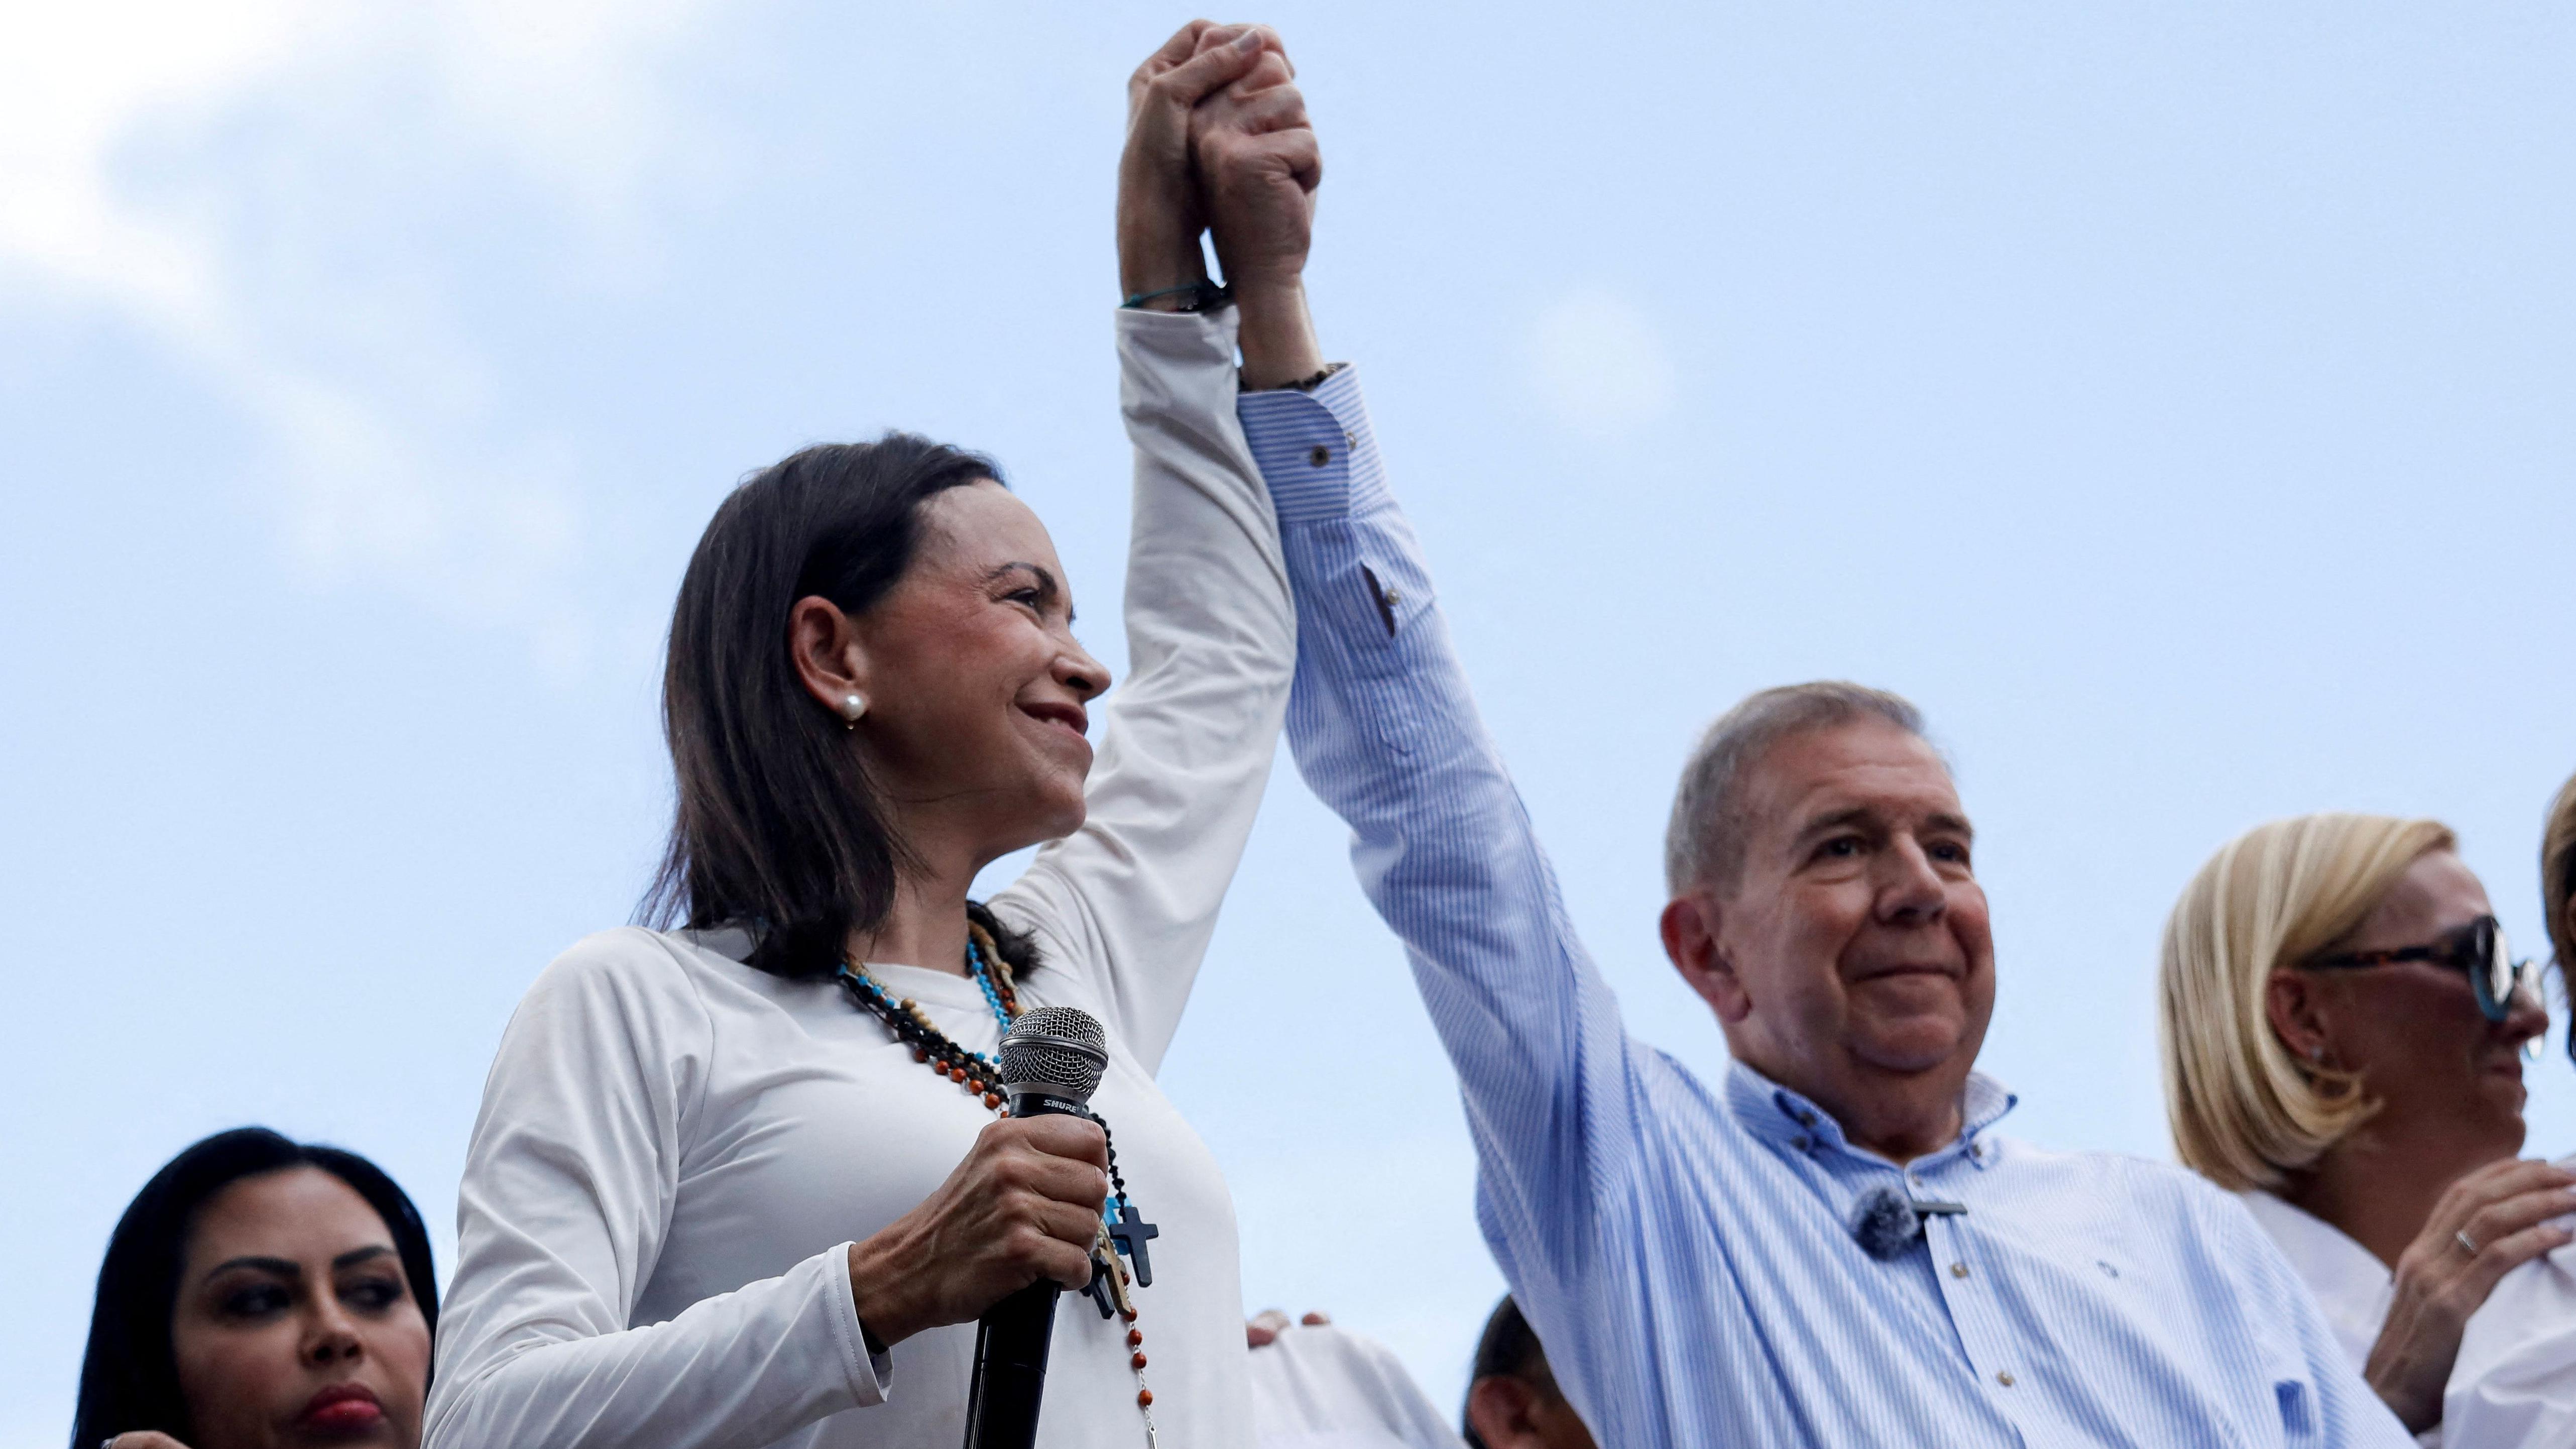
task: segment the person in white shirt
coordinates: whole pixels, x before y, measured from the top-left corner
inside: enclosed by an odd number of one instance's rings
[[[1452,1431],[1390,1350],[1373,1340],[1337,1327],[1324,1314],[1310,1312],[1293,1325],[1281,1310],[1267,1310],[1247,1323],[1259,1449],[1596,1449],[1596,1442],[1555,1381],[1541,1344],[1514,1301],[1506,1294],[1488,1317],[1475,1350],[1460,1430]]]
[[[1281,1310],[1270,1308],[1245,1325],[1257,1449],[1464,1449],[1460,1441],[1391,1350],[1371,1338],[1337,1327],[1323,1313],[1309,1312],[1293,1324]]]
[[[2180,1159],[2243,1198],[2320,1301],[2339,1337],[2381,1399],[2425,1442],[2485,1446],[2494,1441],[2446,1429],[2446,1397],[2463,1389],[2463,1330],[2500,1311],[2488,1298],[2507,1273],[2576,1238],[2558,1218],[2576,1207],[2576,1173],[2518,1157],[2525,1135],[2521,1048],[2547,1027],[2533,969],[2512,959],[2479,880],[2460,859],[2452,831],[2433,821],[2322,813],[2263,825],[2224,846],[2187,885],[2165,928],[2160,976],[2161,1048],[2169,1113]]]
[[[1269,776],[1295,655],[1293,614],[1274,516],[1235,416],[1237,342],[1244,388],[1291,384],[1321,370],[1300,287],[1318,153],[1275,35],[1194,21],[1137,71],[1119,190],[1121,402],[1137,452],[1126,623],[1135,673],[1106,708],[1096,769],[1085,714],[1109,680],[1072,634],[1073,591],[1044,528],[980,457],[904,435],[803,451],[748,481],[719,508],[687,570],[672,627],[663,712],[678,781],[677,821],[656,901],[682,928],[613,930],[583,940],[541,973],[508,1026],[489,1077],[459,1195],[459,1250],[426,1418],[429,1448],[955,1445],[961,1437],[977,1315],[1040,1278],[1079,1289],[1056,1313],[1040,1444],[1217,1449],[1251,1445],[1234,1213],[1216,1163],[1154,1083]],[[990,1062],[1007,1017],[1031,1006],[1078,1006],[1107,1026],[1109,1066],[1091,1105],[1100,1119],[999,1120]],[[987,862],[1045,841],[1026,875],[979,908],[966,895]],[[1231,300],[1205,281],[1201,217],[1228,265]]]

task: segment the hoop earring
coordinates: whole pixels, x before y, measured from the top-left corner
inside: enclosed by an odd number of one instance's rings
[[[867,708],[867,702],[861,694],[853,692],[845,696],[839,707],[839,712],[843,718],[845,731],[855,729],[855,725],[865,715]]]

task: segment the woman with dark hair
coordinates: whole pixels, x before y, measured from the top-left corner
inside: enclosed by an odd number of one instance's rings
[[[340,1149],[299,1144],[262,1127],[219,1132],[185,1149],[153,1176],[128,1207],[111,1236],[99,1279],[69,1449],[245,1449],[322,1444],[414,1449],[420,1439],[437,1303],[429,1244],[417,1211],[402,1190],[368,1160]]]
[[[1234,411],[1241,387],[1298,385],[1322,372],[1300,285],[1318,163],[1297,90],[1269,32],[1193,22],[1136,72],[1118,209],[1122,402],[1137,455],[1125,621],[1135,673],[1106,710],[1097,770],[1085,727],[1108,677],[1073,637],[1073,590],[1045,529],[982,457],[908,436],[803,451],[747,481],[717,511],[687,569],[673,617],[663,703],[679,801],[653,920],[582,941],[539,976],[509,1026],[489,1078],[460,1193],[460,1249],[427,1437],[434,1449],[551,1449],[555,1446],[954,1445],[961,1439],[978,1314],[1041,1278],[1095,1293],[1057,1311],[1038,1435],[1048,1445],[1248,1445],[1235,1219],[1217,1165],[1152,1080],[1180,1015],[1272,765],[1294,658],[1293,616],[1272,513]],[[1001,1119],[991,1057],[1010,1018],[1032,1006],[1079,1007],[1110,1034],[1094,1118]],[[980,906],[967,893],[988,862],[1044,842],[1024,877]],[[1232,296],[1206,282],[1201,230],[1212,229]]]

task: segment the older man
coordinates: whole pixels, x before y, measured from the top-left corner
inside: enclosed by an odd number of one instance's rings
[[[1625,1033],[1613,994],[1587,957],[1450,647],[1414,537],[1386,488],[1355,373],[1345,367],[1301,389],[1244,394],[1238,412],[1275,502],[1298,606],[1300,654],[1288,730],[1308,783],[1355,828],[1354,858],[1367,893],[1407,946],[1419,986],[1460,1078],[1481,1161],[1479,1215],[1487,1237],[1570,1397],[1603,1443],[1616,1446],[2407,1445],[2407,1435],[2355,1374],[2306,1292],[2241,1206],[2180,1170],[2116,1156],[2041,1151],[1995,1134],[2014,1098],[1973,1068],[1994,998],[1991,938],[1966,813],[1912,706],[1888,694],[1834,683],[1763,692],[1717,721],[1685,770],[1668,845],[1671,895],[1661,926],[1673,963],[1722,1020],[1735,1063],[1713,1083]]]

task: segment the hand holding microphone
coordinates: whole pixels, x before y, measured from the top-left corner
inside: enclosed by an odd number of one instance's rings
[[[1032,1449],[1040,1415],[1058,1297],[1064,1286],[1082,1286],[1063,1278],[1037,1280],[1003,1298],[980,1314],[965,1426],[964,1449]],[[1081,1120],[1107,1066],[1105,1032],[1089,1014],[1069,1008],[1044,1007],[1019,1015],[1003,1038],[998,1054],[998,1073],[1013,1121]],[[1096,1242],[1103,1230],[1096,1216],[1087,1228]],[[1113,1261],[1103,1271],[1119,1272]]]
[[[849,1251],[852,1289],[860,1323],[882,1344],[890,1345],[925,1329],[970,1321],[1008,1295],[1043,1279],[1074,1290],[1086,1286],[1108,1183],[1106,1141],[1099,1127],[1079,1117],[1052,1115],[999,1120],[983,1129],[970,1153],[931,1196],[911,1212]]]

